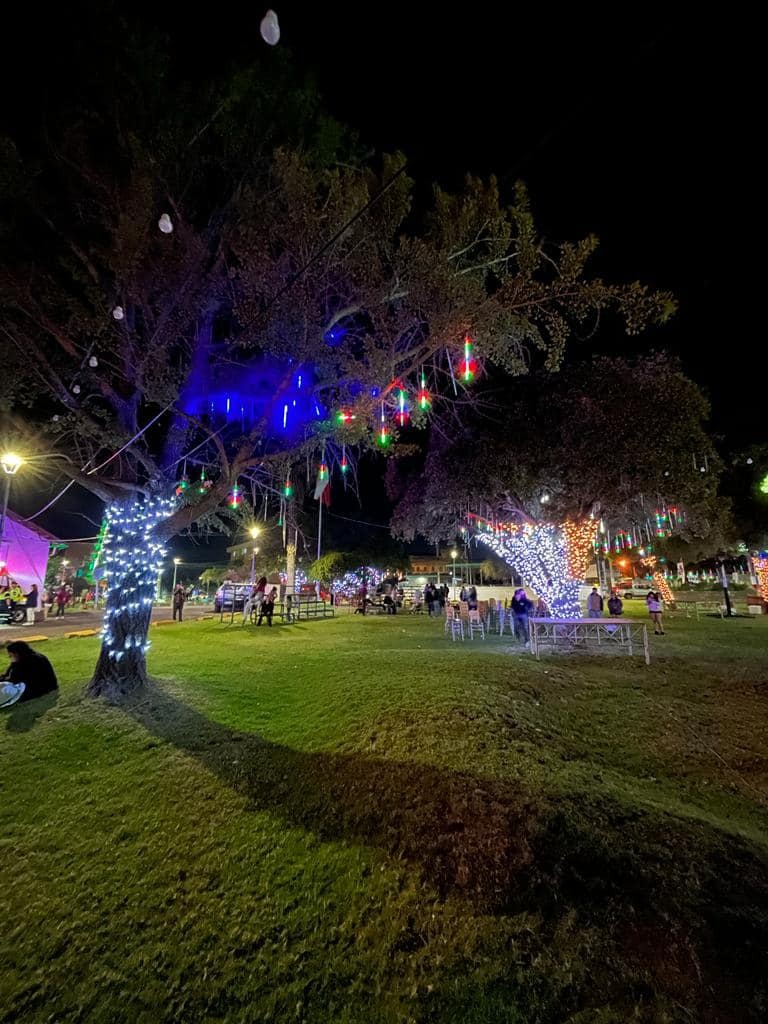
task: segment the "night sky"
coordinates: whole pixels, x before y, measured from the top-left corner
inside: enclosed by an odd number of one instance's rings
[[[615,352],[663,346],[680,354],[689,373],[713,400],[713,426],[724,452],[768,439],[763,403],[755,391],[763,352],[754,268],[747,255],[755,246],[757,128],[747,109],[753,90],[751,63],[743,40],[721,23],[670,17],[647,6],[617,7],[607,16],[587,5],[571,5],[565,14],[550,5],[506,6],[476,2],[453,14],[451,5],[275,4],[286,45],[301,69],[314,75],[331,113],[354,128],[370,148],[404,151],[411,175],[423,182],[459,186],[465,173],[496,174],[506,191],[518,177],[526,180],[541,229],[552,240],[595,232],[602,241],[595,267],[610,280],[640,280],[674,291],[681,306],[673,324],[633,339],[608,331],[581,343],[585,353],[598,348]],[[120,6],[128,16],[165,32],[179,65],[197,77],[264,48],[257,29],[263,10],[252,4],[191,5],[134,3]],[[38,24],[37,42],[4,67],[4,103],[66,84],[71,39],[88,38],[87,5],[50,6],[50,17]]]

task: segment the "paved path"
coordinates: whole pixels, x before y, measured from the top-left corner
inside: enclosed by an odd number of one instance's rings
[[[24,639],[26,635],[45,635],[52,638],[61,637],[65,633],[70,631],[101,628],[103,612],[90,610],[72,610],[65,612],[65,616],[57,618],[52,617],[41,623],[37,623],[33,626],[8,626],[0,625],[0,646],[14,639]],[[187,605],[184,610],[184,621],[191,621],[199,618],[203,615],[212,613],[212,606]],[[153,609],[152,622],[172,619],[172,609],[168,606],[160,606]]]

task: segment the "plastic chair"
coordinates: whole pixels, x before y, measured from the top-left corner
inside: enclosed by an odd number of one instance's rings
[[[483,639],[485,639],[485,627],[481,616],[479,610],[469,610],[468,615],[469,635],[471,640],[476,632],[480,634]]]
[[[464,640],[464,626],[461,618],[457,616],[452,606],[446,605],[446,615],[444,631],[447,632],[450,630],[452,641],[455,641],[458,635],[463,642]]]

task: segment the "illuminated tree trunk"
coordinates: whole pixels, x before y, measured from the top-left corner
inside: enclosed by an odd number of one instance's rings
[[[520,574],[523,579],[545,602],[553,619],[580,618],[579,587],[584,577],[595,532],[594,520],[586,520],[578,523],[567,523],[557,526],[552,524],[498,525],[488,523],[477,533],[477,538],[485,543]]]
[[[107,511],[107,530],[103,547],[108,586],[102,633],[102,647],[94,673],[88,687],[88,694],[117,701],[130,696],[144,687],[147,681],[146,653],[149,647],[148,634],[157,577],[164,552],[163,545],[153,535],[161,520],[169,515],[172,506],[165,498],[146,501],[132,501],[113,504]]]
[[[288,498],[285,503],[286,551],[286,593],[295,593],[296,562],[297,550],[296,540],[297,536],[296,511],[295,502]]]

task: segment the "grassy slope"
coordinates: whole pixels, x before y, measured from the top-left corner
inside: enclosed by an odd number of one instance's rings
[[[0,1021],[125,1021],[487,1022],[758,1021],[768,1017],[768,621],[675,621],[647,669],[639,659],[560,656],[536,662],[499,641],[452,646],[430,619],[349,617],[270,631],[228,631],[215,621],[157,628],[150,668],[163,682],[150,699],[127,711],[85,701],[80,694],[97,649],[91,639],[47,644],[63,683],[58,703],[22,706],[0,720]]]

